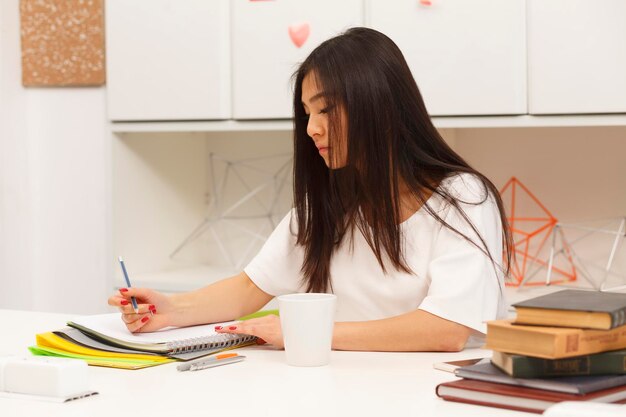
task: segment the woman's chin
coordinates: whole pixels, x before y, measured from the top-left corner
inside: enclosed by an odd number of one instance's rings
[[[328,155],[321,155],[322,158],[324,162],[328,168],[334,170],[341,169],[347,166],[347,164],[344,160],[344,162],[337,162],[335,161],[331,163],[330,159]]]

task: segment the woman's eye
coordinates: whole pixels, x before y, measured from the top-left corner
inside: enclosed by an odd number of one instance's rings
[[[333,107],[334,106],[330,105],[326,107],[325,107],[318,112],[321,114],[326,114],[330,111],[331,111]]]

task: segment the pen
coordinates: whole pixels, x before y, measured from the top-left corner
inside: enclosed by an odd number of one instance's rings
[[[235,363],[243,361],[246,357],[235,353],[229,353],[227,354],[222,354],[214,356],[207,358],[202,358],[197,360],[184,363],[177,366],[177,371],[195,371],[228,364]]]
[[[120,263],[126,283],[128,288],[131,288],[131,285],[129,277],[123,260],[121,256],[119,256],[118,259]],[[132,296],[131,299],[132,307],[136,314],[138,314],[138,307],[137,302],[134,296]]]

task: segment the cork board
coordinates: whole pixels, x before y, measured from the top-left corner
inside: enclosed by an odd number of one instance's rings
[[[20,0],[21,45],[22,49],[22,82],[24,86],[77,86],[102,85],[105,81],[104,39],[104,21],[103,0]]]

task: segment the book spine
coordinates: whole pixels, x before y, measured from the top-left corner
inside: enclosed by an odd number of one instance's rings
[[[626,324],[626,308],[624,308],[617,311],[611,313],[611,324],[612,328],[618,327],[623,325]]]
[[[600,354],[553,360],[520,356],[515,356],[511,358],[512,362],[512,376],[518,378],[534,378],[564,376],[600,375],[607,374],[626,374],[626,353],[619,354]]]

